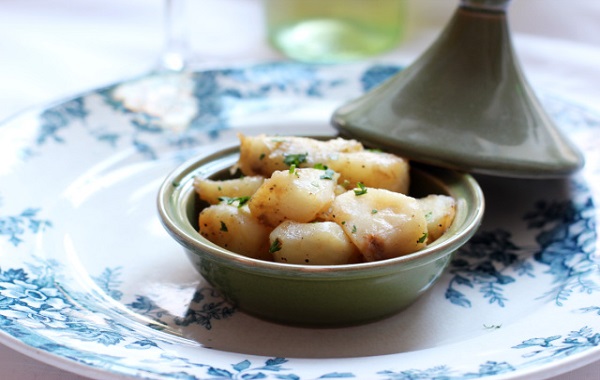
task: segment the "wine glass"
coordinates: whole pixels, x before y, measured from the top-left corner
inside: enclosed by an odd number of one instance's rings
[[[190,51],[189,34],[187,24],[185,21],[185,0],[165,0],[164,7],[164,16],[165,40],[159,63],[159,69],[170,71],[182,71],[186,66]]]

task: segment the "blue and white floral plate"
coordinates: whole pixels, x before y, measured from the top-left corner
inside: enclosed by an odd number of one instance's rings
[[[160,181],[182,161],[197,153],[237,139],[236,133],[334,133],[328,122],[334,108],[396,72],[398,67],[382,65],[370,66],[319,67],[280,63],[186,74],[151,75],[95,91],[9,120],[0,129],[0,341],[37,359],[94,378],[140,377],[150,379],[305,379],[328,378],[401,379],[539,378],[554,375],[600,359],[600,261],[597,251],[596,201],[600,198],[600,118],[593,113],[547,93],[541,97],[550,113],[586,153],[588,163],[582,172],[566,180],[533,181],[480,177],[487,201],[487,216],[479,233],[457,255],[440,282],[412,307],[396,316],[374,323],[345,328],[315,329],[274,324],[248,316],[223,301],[194,271],[179,247],[162,228],[156,215],[155,200]]]

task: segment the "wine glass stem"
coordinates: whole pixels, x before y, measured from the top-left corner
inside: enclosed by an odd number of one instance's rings
[[[160,65],[161,69],[175,71],[180,71],[184,69],[186,65],[189,52],[189,33],[186,22],[185,5],[185,0],[165,0],[165,18],[164,22],[165,32],[165,43],[160,61]]]

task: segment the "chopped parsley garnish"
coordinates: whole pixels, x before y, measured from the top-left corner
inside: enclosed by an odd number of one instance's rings
[[[269,249],[269,253],[274,253],[282,249],[282,244],[281,242],[277,237],[272,243]]]
[[[500,325],[487,325],[485,324],[482,326],[486,329],[498,329],[502,327],[501,323]]]
[[[284,163],[289,166],[294,165],[297,167],[301,165],[299,164],[305,163],[307,159],[308,153],[303,153],[305,154],[286,154],[284,157]]]
[[[428,236],[428,233],[423,233],[423,235],[419,238],[417,242],[420,243],[424,243],[426,240]]]
[[[228,229],[226,225],[222,220],[221,223],[220,221],[221,226],[220,230],[224,232],[228,232]]]
[[[231,205],[238,201],[238,207],[242,207],[250,200],[250,196],[234,197],[227,197],[223,196],[218,198],[220,202],[224,202],[228,205]]]
[[[433,214],[434,213],[430,211],[425,214],[425,218],[428,222],[432,220]]]
[[[371,212],[371,214],[375,214],[379,212],[378,211],[377,209],[372,209]]]
[[[353,225],[351,233],[353,233],[353,234],[357,232],[357,228],[356,225]]]
[[[327,170],[328,168],[327,166],[321,163],[316,163],[314,166],[315,169],[323,170]]]
[[[367,189],[365,185],[363,183],[359,182],[357,184],[357,188],[354,189],[354,192],[356,196],[358,196],[363,195],[367,193]]]
[[[265,153],[261,153],[259,157],[259,160],[263,160],[265,157],[266,156]]]
[[[324,173],[320,177],[320,179],[328,180],[332,180],[336,172],[330,169],[326,169]]]

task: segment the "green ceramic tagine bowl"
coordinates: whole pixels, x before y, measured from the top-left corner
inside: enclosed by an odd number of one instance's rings
[[[449,262],[453,253],[474,234],[482,219],[484,208],[483,194],[476,181],[469,175],[445,169],[412,166],[410,195],[423,196],[434,193],[450,195],[457,200],[456,216],[448,231],[437,240],[420,251],[404,256],[386,260],[353,264],[325,266],[296,265],[252,259],[227,250],[212,243],[198,233],[198,214],[205,205],[200,201],[193,187],[194,178],[198,176],[205,178],[226,178],[239,156],[239,146],[232,146],[216,153],[201,156],[180,166],[166,178],[159,191],[157,202],[161,221],[172,237],[182,246],[197,271],[232,303],[247,313],[270,320],[290,324],[325,326],[339,326],[366,322],[392,315],[407,307],[435,283]]]

